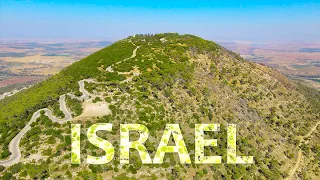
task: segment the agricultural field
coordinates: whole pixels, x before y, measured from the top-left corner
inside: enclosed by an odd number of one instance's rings
[[[88,41],[66,42],[40,42],[18,41],[1,41],[0,46],[0,99],[3,99],[6,95],[11,95],[24,88],[28,87],[57,73],[65,67],[93,53],[110,44],[112,42],[104,41]]]
[[[227,48],[240,54],[244,58],[248,60],[267,65],[274,68],[288,76],[295,79],[300,80],[304,80],[305,83],[309,84],[318,89],[320,89],[320,42],[286,42],[288,43],[280,42],[274,42],[262,43],[258,44],[255,42],[220,42],[220,44]]]

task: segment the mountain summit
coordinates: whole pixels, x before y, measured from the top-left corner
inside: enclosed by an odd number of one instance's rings
[[[319,92],[291,81],[272,68],[244,60],[239,55],[227,50],[216,43],[191,35],[179,35],[175,33],[150,35],[135,35],[117,42],[69,66],[56,75],[24,91],[0,101],[0,138],[1,146],[0,175],[6,178],[14,177],[18,179],[43,178],[71,179],[77,176],[87,179],[102,178],[113,179],[171,179],[281,179],[294,177],[315,179],[319,174],[320,137],[319,132]],[[119,160],[119,152],[115,151],[115,158],[111,163],[103,165],[90,165],[83,163],[79,165],[71,165],[70,160],[71,151],[70,124],[82,124],[81,148],[82,162],[87,155],[98,156],[105,152],[91,144],[85,137],[86,131],[93,123],[113,123],[112,132],[99,131],[98,136],[111,142],[115,148],[119,150],[119,124],[132,123],[146,125],[149,130],[149,137],[144,146],[153,158],[166,124],[179,124],[190,155],[194,160],[194,124],[221,124],[220,132],[205,133],[205,139],[217,139],[218,146],[205,148],[205,156],[222,156],[222,164],[198,165],[193,162],[189,165],[181,165],[177,153],[166,154],[164,163],[160,165],[142,165],[137,152],[131,150],[130,165],[120,165]],[[237,156],[254,156],[254,164],[240,165],[226,164],[227,124],[237,124]],[[133,140],[138,138],[140,134],[132,133]],[[168,144],[174,145],[172,138]]]

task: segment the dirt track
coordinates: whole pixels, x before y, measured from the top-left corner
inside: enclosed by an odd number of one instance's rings
[[[300,165],[300,163],[302,159],[303,156],[302,151],[303,150],[299,149],[297,160],[295,165],[290,172],[288,178],[285,179],[289,180],[293,179],[294,176],[296,172]],[[320,123],[320,120],[306,135],[302,137],[302,141],[300,142],[299,147],[302,143],[304,138],[306,138],[310,136],[317,128],[317,127]]]

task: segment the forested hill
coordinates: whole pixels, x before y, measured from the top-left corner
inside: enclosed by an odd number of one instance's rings
[[[70,122],[62,125],[53,124],[42,114],[39,121],[33,124],[31,129],[20,143],[23,163],[4,169],[1,173],[19,178],[70,178],[74,176],[90,177],[95,178],[106,175],[121,178],[127,176],[139,178],[148,177],[184,178],[191,177],[198,178],[241,179],[280,179],[288,177],[297,160],[298,151],[302,149],[304,157],[302,165],[297,168],[298,177],[314,178],[319,175],[317,171],[319,160],[319,129],[315,130],[306,142],[303,137],[319,122],[319,92],[291,81],[280,73],[269,67],[247,61],[217,44],[192,35],[180,35],[173,33],[150,35],[136,35],[117,42],[69,66],[56,75],[26,90],[0,101],[0,126],[1,158],[5,159],[9,156],[8,145],[15,136],[27,123],[38,109],[48,107],[58,116],[64,116],[59,109],[59,96],[70,92],[78,97],[82,95],[77,82],[84,79],[91,79],[99,83],[85,83],[85,87],[90,93],[91,99],[86,102],[79,102],[67,97],[67,104],[77,118],[74,123],[82,123],[84,129],[97,122],[112,122],[115,128],[113,134],[100,133],[101,137],[114,139],[113,143],[118,147],[119,123],[139,123],[149,127],[150,137],[146,144],[147,149],[153,157],[165,125],[169,123],[177,123],[181,126],[190,155],[194,157],[194,123],[221,123],[221,131],[209,136],[218,139],[218,147],[206,148],[206,155],[221,155],[223,162],[226,162],[226,124],[231,123],[237,124],[237,154],[254,156],[255,163],[251,165],[195,165],[189,166],[179,164],[179,157],[170,154],[163,165],[142,166],[136,154],[130,157],[134,165],[120,167],[118,153],[110,164],[104,165],[88,166],[84,164],[77,166],[70,166]],[[84,103],[101,103],[107,103],[112,113],[101,117],[82,118],[81,113],[86,110]],[[103,154],[99,149],[92,145],[84,138],[81,142],[83,156]],[[41,154],[41,158],[31,163],[34,154]]]

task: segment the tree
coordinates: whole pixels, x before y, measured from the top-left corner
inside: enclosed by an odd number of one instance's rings
[[[7,149],[5,149],[0,155],[0,159],[4,159],[10,156],[11,154],[11,152]]]
[[[4,171],[5,169],[5,167],[1,165],[0,166],[0,172]]]

